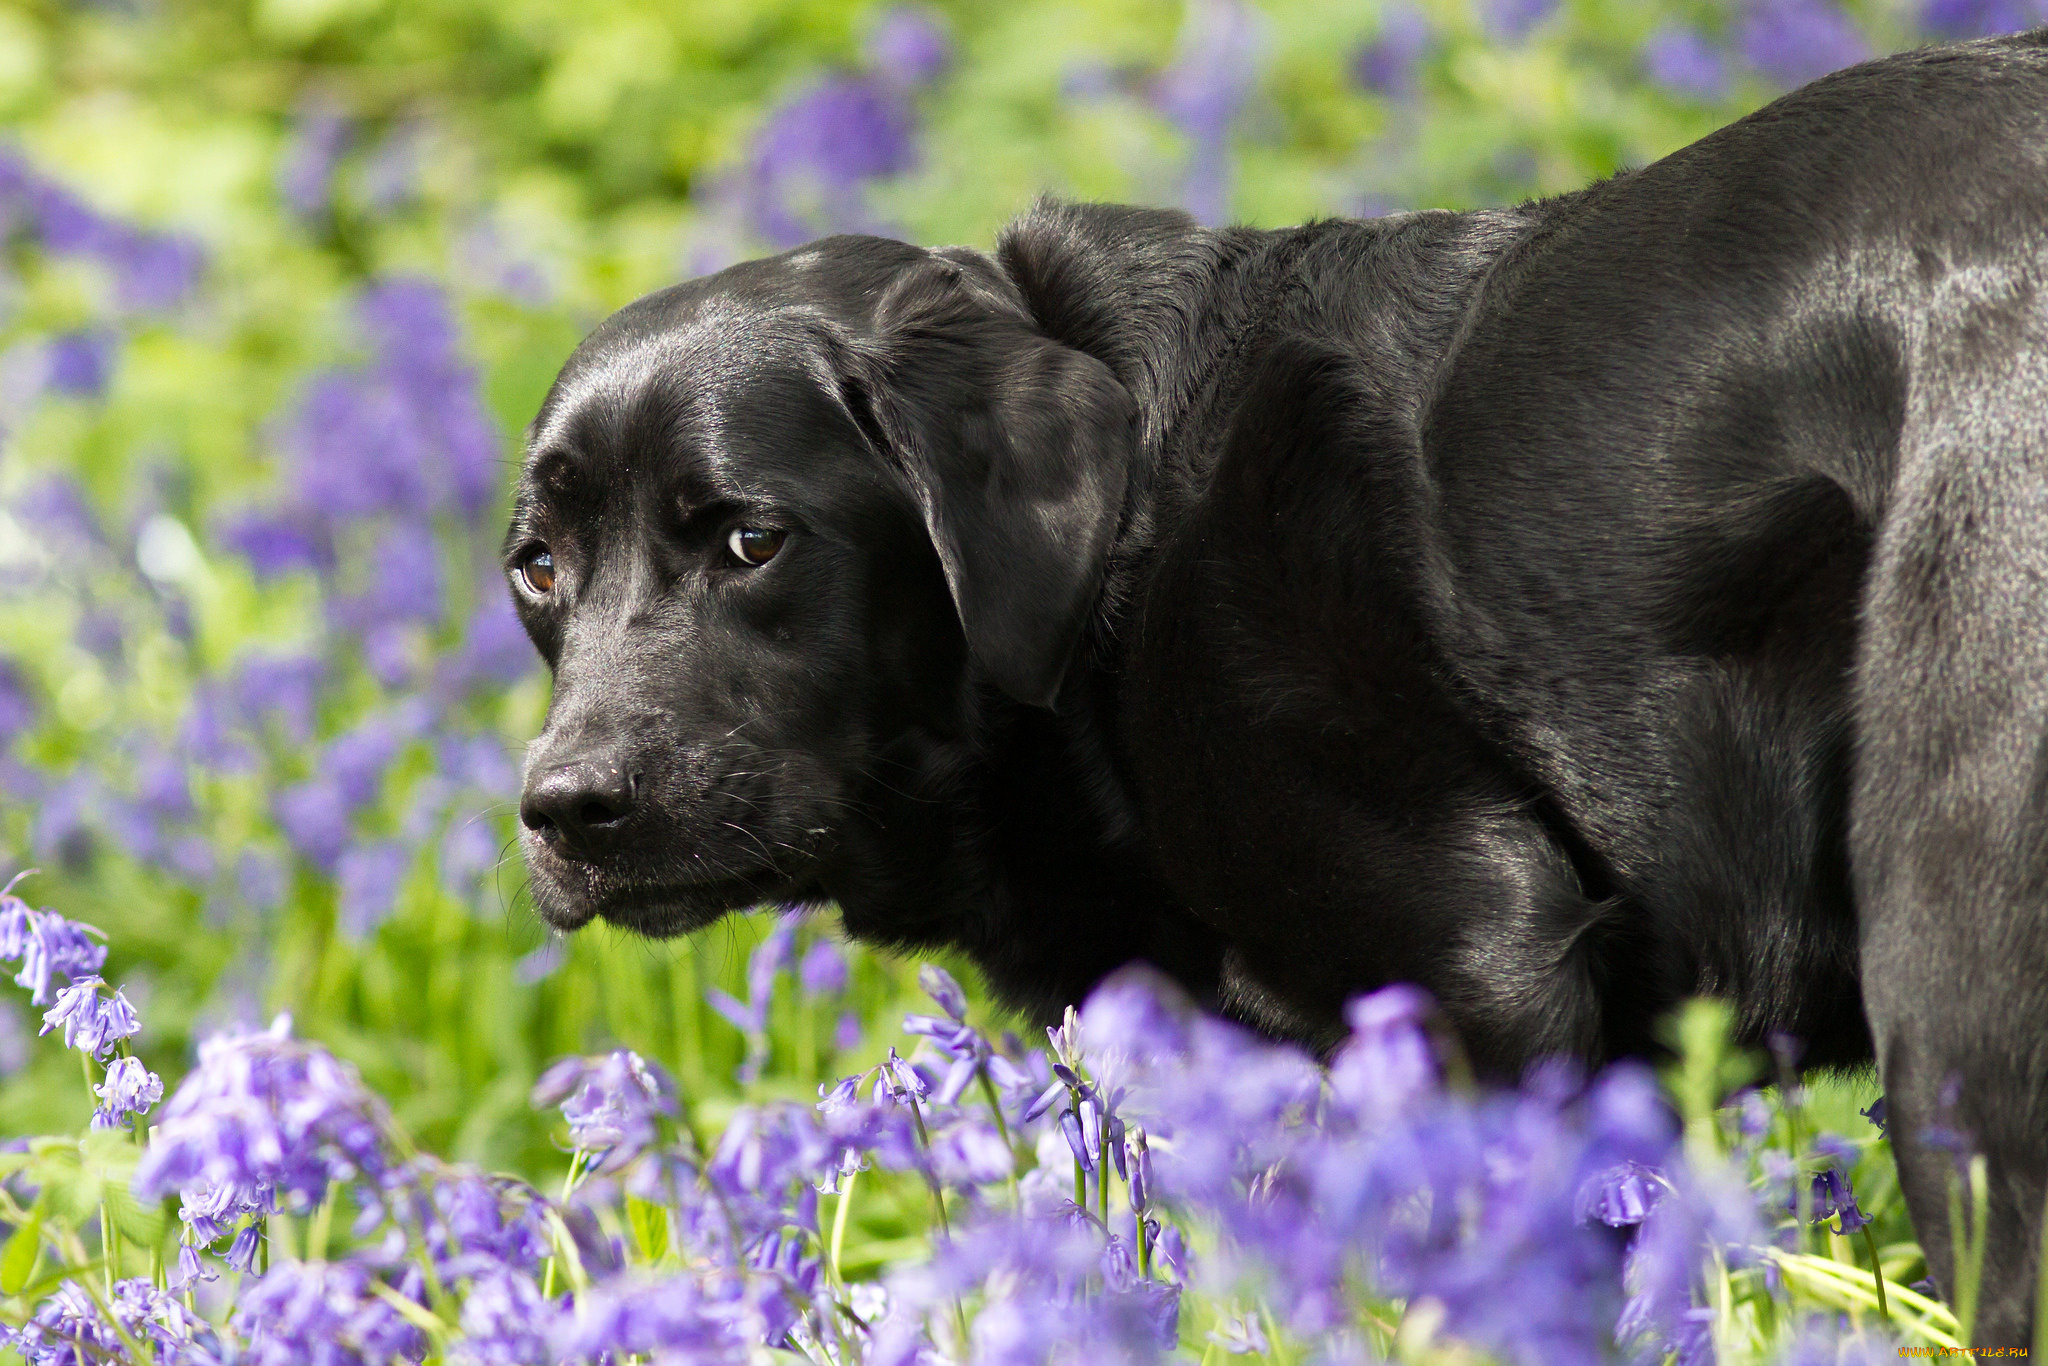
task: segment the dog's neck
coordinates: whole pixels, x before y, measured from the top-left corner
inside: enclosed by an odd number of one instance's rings
[[[1411,413],[1418,409],[1480,275],[1515,235],[1514,214],[1422,215],[1406,222],[1321,224],[1294,230],[1204,229],[1180,212],[1043,202],[1002,235],[996,259],[1046,335],[1102,362],[1137,401],[1141,416],[1121,534],[1107,568],[1097,617],[1071,664],[1056,713],[1014,702],[984,685],[967,705],[969,742],[934,749],[901,800],[882,792],[892,836],[840,899],[850,931],[900,945],[953,943],[975,956],[999,994],[1034,1014],[1050,1016],[1117,964],[1137,956],[1165,968],[1199,997],[1215,1002],[1223,946],[1159,878],[1142,812],[1119,743],[1125,619],[1145,578],[1157,527],[1174,523],[1173,505],[1199,496],[1219,450],[1194,445],[1188,432],[1220,430],[1202,415],[1228,402],[1248,362],[1290,309],[1332,307],[1372,319],[1389,371],[1366,386]],[[1381,250],[1463,256],[1445,275],[1459,283],[1437,297],[1370,299],[1373,271],[1359,267]]]

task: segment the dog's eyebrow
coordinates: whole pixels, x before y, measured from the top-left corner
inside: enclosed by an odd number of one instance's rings
[[[590,500],[590,482],[583,461],[576,452],[559,447],[547,447],[531,455],[517,487],[507,543],[536,531],[545,514],[566,515]]]

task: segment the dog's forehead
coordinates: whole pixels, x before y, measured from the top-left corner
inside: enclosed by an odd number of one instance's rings
[[[855,472],[838,469],[865,448],[858,429],[841,405],[827,335],[834,321],[801,304],[766,309],[749,302],[710,298],[668,329],[619,339],[567,375],[533,430],[524,480],[528,500],[567,507],[591,501],[617,506],[618,497],[692,504],[783,499]]]

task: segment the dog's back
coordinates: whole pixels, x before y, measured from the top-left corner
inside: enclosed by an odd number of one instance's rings
[[[1212,389],[1231,420],[1205,438],[1137,613],[1129,718],[1163,869],[1212,901],[1226,937],[1225,990],[1249,1016],[1301,1032],[1363,971],[1430,981],[1485,1061],[1506,1068],[1544,1050],[1640,1051],[1659,1013],[1693,991],[1732,996],[1745,1038],[1795,1034],[1814,1064],[1882,1063],[1913,1212],[1945,1279],[1945,1155],[1917,1141],[1929,1125],[1968,1133],[1994,1160],[1992,1264],[2014,1287],[1986,1311],[1980,1342],[2019,1342],[2048,1159],[2048,716],[2048,32],[1894,57],[1822,81],[1658,164],[1563,198],[1493,215],[1440,215],[1267,234],[1264,335]]]

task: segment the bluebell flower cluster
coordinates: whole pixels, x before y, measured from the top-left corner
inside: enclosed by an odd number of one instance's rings
[[[1231,138],[1254,93],[1263,63],[1263,44],[1256,12],[1239,0],[1203,0],[1192,6],[1176,58],[1158,75],[1151,92],[1153,103],[1187,138],[1190,148],[1181,196],[1183,206],[1202,222],[1219,226],[1229,219],[1233,161]]]
[[[113,301],[119,310],[162,310],[186,301],[198,282],[206,260],[202,247],[191,237],[136,228],[91,206],[60,182],[41,173],[16,151],[0,148],[0,238],[26,238],[48,253],[93,261],[105,269],[113,282]]]
[[[1621,1064],[1594,1076],[1543,1064],[1513,1090],[1475,1090],[1444,1054],[1430,997],[1395,985],[1351,1003],[1348,1039],[1322,1062],[1203,1013],[1145,968],[1116,974],[1031,1050],[981,1031],[959,981],[928,964],[919,979],[935,1010],[905,1017],[911,1047],[800,1102],[742,1104],[707,1134],[664,1069],[629,1050],[556,1062],[533,1089],[534,1105],[559,1109],[571,1164],[559,1195],[417,1154],[356,1072],[289,1026],[215,1036],[157,1117],[133,1171],[137,1199],[179,1198],[183,1235],[150,1279],[121,1279],[73,1242],[52,1241],[66,1274],[4,1339],[29,1362],[287,1363],[313,1358],[337,1366],[440,1360],[494,1366],[752,1362],[765,1347],[840,1366],[1167,1361],[1192,1337],[1212,1350],[1363,1364],[1420,1332],[1525,1366],[1622,1359],[1709,1363],[1741,1296],[1780,1295],[1788,1276],[1865,1278],[1885,1305],[1883,1279],[1800,1250],[1806,1226],[1870,1237],[1849,1179],[1864,1145],[1822,1133],[1799,1158],[1767,1146],[1797,1116],[1741,1092],[1705,1130],[1682,1131],[1647,1069]],[[895,1177],[925,1186],[935,1214],[929,1254],[860,1279],[845,1244],[851,1209]],[[139,1022],[75,950],[47,1015],[89,1057],[123,1046]],[[1866,1359],[1880,1336],[1815,1320],[1799,1327],[1797,1352]],[[792,953],[787,935],[757,953],[746,1011],[765,1013]],[[1956,1341],[1933,1302],[1896,1287],[1921,1342]],[[57,916],[8,905],[0,926],[71,945]],[[844,965],[812,951],[814,984],[843,986]],[[106,1070],[106,1091],[135,1089],[126,1053]],[[1697,1144],[1712,1131],[1735,1135],[1730,1153]],[[0,1182],[0,1217],[25,1218]]]
[[[138,676],[139,653],[158,630],[189,645],[195,628],[183,583],[238,555],[258,579],[310,575],[320,608],[300,646],[249,650],[195,679],[173,726],[129,724],[66,773],[20,764],[8,750],[48,715],[27,670],[0,657],[0,776],[12,796],[36,804],[32,846],[40,857],[77,868],[104,844],[223,905],[262,915],[289,892],[294,863],[336,883],[341,938],[360,942],[392,915],[414,870],[432,867],[456,899],[477,903],[506,843],[502,805],[518,783],[504,746],[478,724],[474,704],[532,675],[537,663],[491,566],[492,517],[502,496],[503,435],[489,416],[449,297],[435,282],[399,275],[367,283],[353,313],[362,359],[312,374],[269,428],[280,477],[266,503],[200,522],[153,497],[122,533],[103,521],[79,481],[58,473],[15,487],[0,511],[41,541],[38,591],[76,604],[76,640],[116,687]],[[202,257],[187,239],[135,228],[99,213],[13,152],[0,155],[0,225],[14,241],[103,264],[121,300],[110,322],[57,334],[46,345],[36,392],[97,396],[118,368],[130,313],[174,307],[195,286]],[[308,215],[323,203],[351,125],[326,107],[308,107],[283,187]],[[267,797],[269,824],[223,855],[222,813],[234,807],[219,780],[255,775]],[[417,745],[430,747],[438,763],[394,795],[387,779]]]

